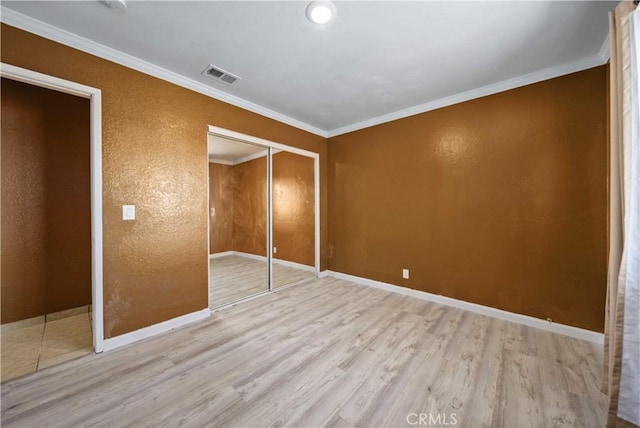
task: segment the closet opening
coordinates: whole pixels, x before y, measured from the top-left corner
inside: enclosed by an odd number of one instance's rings
[[[267,198],[268,166],[269,148],[210,135],[208,139],[209,175],[209,298],[211,307],[216,307],[234,302],[269,290],[269,267],[267,258],[268,210]]]
[[[216,127],[210,126],[208,136],[209,205],[209,305],[213,309],[287,286],[299,284],[318,276],[319,263],[319,158],[318,154]]]

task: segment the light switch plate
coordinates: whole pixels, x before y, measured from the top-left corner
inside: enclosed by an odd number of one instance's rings
[[[122,212],[123,220],[135,220],[135,205],[123,205],[122,208]]]
[[[409,269],[403,269],[402,272],[403,279],[409,279]]]

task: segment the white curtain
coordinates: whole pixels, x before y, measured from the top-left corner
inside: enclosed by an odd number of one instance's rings
[[[640,425],[640,141],[639,82],[640,14],[631,2],[622,1],[610,16],[611,89],[610,182],[610,231],[609,266],[605,334],[605,357],[604,388],[610,399],[608,423],[609,428]]]
[[[620,271],[620,278],[626,287],[625,296],[620,384],[617,416],[640,426],[640,117],[639,102],[640,44],[640,10],[630,13],[630,30],[631,108],[631,138],[623,148],[625,208],[624,219],[624,248]]]

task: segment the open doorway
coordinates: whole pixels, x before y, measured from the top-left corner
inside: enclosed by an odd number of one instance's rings
[[[98,223],[95,197],[102,194],[95,191],[96,163],[95,148],[101,142],[95,137],[99,131],[99,91],[92,88],[11,66],[2,63],[2,82],[1,211],[2,225],[0,239],[1,247],[2,326],[0,337],[2,348],[2,382],[99,350],[102,337],[101,300],[95,297],[96,284],[101,286],[101,248],[101,218]],[[91,242],[100,243],[98,251]]]

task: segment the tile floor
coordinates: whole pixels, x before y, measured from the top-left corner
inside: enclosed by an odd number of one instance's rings
[[[1,356],[0,365],[2,382],[40,370],[93,352],[90,313],[88,309],[80,313],[66,312],[39,317],[42,321],[32,325],[27,324],[18,328],[4,328],[0,335]]]

